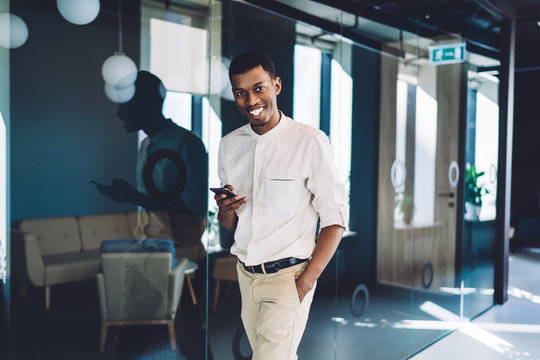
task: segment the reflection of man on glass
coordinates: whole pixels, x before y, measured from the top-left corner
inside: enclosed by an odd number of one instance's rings
[[[111,185],[95,184],[99,191],[117,201],[134,203],[143,208],[139,213],[139,222],[135,234],[138,239],[153,238],[174,240],[176,247],[176,256],[197,260],[205,256],[205,252],[201,240],[206,225],[208,189],[208,157],[203,143],[197,135],[177,125],[163,116],[162,109],[166,91],[160,79],[146,71],[139,71],[135,83],[136,90],[132,99],[125,103],[119,105],[117,116],[123,121],[126,132],[131,133],[143,130],[147,136],[141,143],[137,161],[137,191],[123,179],[114,179]]]
[[[235,100],[239,110],[249,123],[224,137],[221,142],[219,156],[219,175],[223,184],[238,195],[228,198],[223,194],[214,196],[219,208],[218,218],[223,227],[235,232],[235,241],[231,251],[239,260],[237,268],[242,300],[242,318],[253,352],[253,360],[297,360],[296,351],[305,328],[317,280],[335,252],[347,223],[345,187],[334,164],[333,152],[326,135],[319,130],[294,121],[278,110],[277,97],[281,90],[281,79],[276,76],[273,63],[266,54],[259,52],[248,52],[235,57],[230,66],[229,73]],[[316,230],[319,217],[321,230],[316,243]]]

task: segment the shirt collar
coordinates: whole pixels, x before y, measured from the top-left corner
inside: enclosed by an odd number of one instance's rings
[[[285,127],[287,122],[291,119],[286,116],[279,109],[280,119],[277,125],[273,128],[264,134],[262,135],[257,134],[252,128],[250,124],[248,123],[247,125],[247,129],[250,134],[257,139],[265,139],[270,138],[274,136],[281,131],[281,129]]]

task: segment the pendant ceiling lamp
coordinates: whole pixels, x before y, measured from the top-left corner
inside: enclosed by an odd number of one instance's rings
[[[85,25],[91,22],[98,16],[100,9],[100,4],[99,0],[57,0],[57,7],[60,13],[64,19],[73,24],[80,25]]]
[[[26,41],[28,37],[28,28],[25,22],[18,16],[13,14],[7,13],[0,13],[0,46],[6,48],[10,49],[14,49],[19,47],[23,45]]]
[[[105,91],[108,97],[113,101],[118,103],[122,103],[130,100],[135,91],[134,84],[137,74],[137,68],[133,60],[126,56],[123,50],[122,27],[121,11],[122,5],[121,0],[119,0],[118,13],[118,41],[119,45],[118,50],[113,55],[106,59],[102,66],[102,75],[106,83]]]

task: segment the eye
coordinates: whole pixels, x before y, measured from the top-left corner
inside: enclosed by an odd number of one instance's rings
[[[258,92],[260,92],[264,90],[264,87],[262,86],[258,86],[254,89]]]
[[[241,97],[245,95],[245,91],[237,91],[236,93],[235,91],[235,96],[237,97]]]

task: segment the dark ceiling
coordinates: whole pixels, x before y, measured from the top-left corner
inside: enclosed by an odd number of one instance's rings
[[[479,4],[480,0],[337,0],[313,0],[319,3],[342,9],[346,12],[372,20],[428,38],[437,38],[449,34],[462,34],[469,41],[468,48],[471,44],[481,45],[486,52],[485,56],[498,57],[500,28],[499,24],[500,16],[496,16],[485,7]],[[475,48],[476,52],[481,52],[481,50]]]
[[[438,34],[451,33],[461,33],[472,43],[485,47],[488,57],[490,48],[496,52],[500,49],[500,17],[493,8],[509,11],[516,4],[516,68],[522,71],[531,70],[535,67],[540,67],[540,26],[536,25],[540,18],[540,0],[313,0],[334,7],[341,7],[348,12],[406,30],[428,37],[433,37]]]
[[[537,67],[540,72],[540,27],[537,23],[540,19],[540,0],[519,0],[517,3],[516,43],[516,69],[527,70],[532,70]]]

